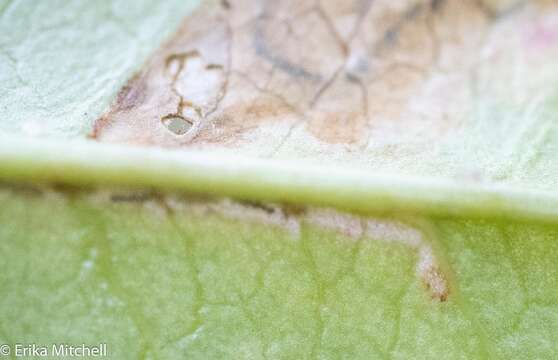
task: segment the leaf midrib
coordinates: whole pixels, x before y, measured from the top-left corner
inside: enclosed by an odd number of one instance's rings
[[[268,201],[301,205],[325,206],[368,215],[387,216],[394,214],[422,214],[449,217],[495,218],[558,223],[558,197],[553,192],[529,190],[496,184],[488,184],[382,174],[339,167],[317,166],[303,162],[248,158],[219,153],[204,153],[191,151],[104,144],[91,141],[59,141],[24,138],[0,138],[0,179],[6,181],[20,181],[34,183],[56,183],[78,186],[118,186],[178,191],[259,201]]]

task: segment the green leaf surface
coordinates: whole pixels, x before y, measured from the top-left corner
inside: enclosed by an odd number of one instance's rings
[[[558,356],[558,167],[556,122],[558,11],[553,1],[379,1],[357,43],[346,42],[375,61],[361,77],[370,91],[365,126],[348,116],[355,109],[358,90],[342,82],[364,70],[329,48],[332,34],[343,35],[362,6],[347,9],[337,0],[304,11],[279,0],[273,13],[283,21],[256,18],[265,30],[280,37],[285,26],[294,32],[284,42],[269,41],[263,60],[218,63],[223,55],[250,57],[250,18],[261,9],[247,1],[209,2],[182,23],[183,18],[198,6],[197,1],[0,1],[0,344],[107,344],[109,359],[550,359]],[[202,88],[213,79],[213,70],[233,70],[226,92],[210,112],[199,107],[199,133],[180,139],[181,134],[168,135],[166,112],[180,97],[179,109],[191,88],[177,86],[178,78]],[[358,48],[370,38],[394,28],[400,36],[390,52]],[[169,65],[166,56],[182,59],[180,70],[196,71],[174,76],[170,87],[160,64]],[[122,110],[122,97],[149,83],[147,95]],[[246,84],[269,76],[266,61],[276,61],[266,89]],[[403,61],[403,73],[387,71],[378,81],[372,69],[398,68]],[[225,39],[236,39],[229,52],[220,51]],[[396,28],[376,19],[402,19]],[[116,93],[133,72],[142,69],[118,94]],[[182,53],[193,42],[201,51]],[[195,67],[183,66],[191,55]],[[178,28],[178,33],[156,50]]]
[[[82,136],[89,132],[93,122],[110,102],[115,93],[131,72],[136,71],[138,67],[162,40],[173,32],[182,17],[198,4],[196,0],[183,1],[175,0],[158,2],[148,1],[65,1],[1,0],[0,5],[0,115],[0,134],[42,137],[73,138]]]
[[[356,239],[303,222],[298,235],[277,227],[234,220],[215,213],[199,212],[197,201],[181,200],[178,208],[166,208],[156,199],[138,203],[115,203],[90,195],[67,196],[61,193],[4,190],[1,194],[2,285],[0,338],[7,343],[32,342],[108,343],[111,358],[398,358],[462,358],[519,359],[550,358],[556,353],[558,317],[557,290],[558,270],[554,265],[558,250],[556,226],[478,220],[425,218],[420,222],[436,241],[451,273],[449,277],[451,292],[446,302],[433,301],[415,272],[418,254],[405,243],[366,236]]]

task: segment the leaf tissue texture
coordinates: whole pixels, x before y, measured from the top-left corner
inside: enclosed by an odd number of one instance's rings
[[[240,220],[210,210],[206,203],[192,200],[123,195],[103,198],[98,195],[68,196],[50,191],[3,191],[0,196],[3,205],[0,211],[1,266],[0,339],[4,342],[107,342],[111,358],[239,358],[248,359],[275,358],[482,359],[518,359],[553,358],[557,352],[558,305],[556,301],[558,275],[554,260],[558,254],[558,227],[543,225],[516,225],[502,222],[438,219],[421,219],[422,226],[439,244],[438,253],[444,256],[452,291],[445,303],[432,298],[415,272],[419,255],[409,244],[396,238],[398,231],[388,228],[389,220],[370,224],[364,233],[343,233],[320,225],[307,218],[298,229]]]
[[[151,1],[147,0],[131,1],[66,1],[0,0],[0,109],[2,116],[0,123],[0,135],[4,134],[44,137],[71,137],[82,136],[88,132],[93,121],[109,103],[114,93],[126,77],[130,75],[157,45],[176,28],[182,16],[190,12],[197,1]]]
[[[558,2],[549,0],[354,0],[289,1],[285,0],[161,1],[0,1],[0,344],[74,345],[106,343],[110,359],[558,359],[558,114]]]
[[[433,175],[482,182],[495,182],[550,190],[555,188],[558,166],[554,153],[556,141],[557,72],[554,59],[558,56],[558,9],[554,1],[344,1],[325,1],[240,1],[207,3],[186,19],[177,33],[154,54],[144,67],[121,91],[112,107],[95,125],[93,136],[101,141],[221,151],[265,158],[304,159],[320,163],[349,165],[370,170],[402,174]]]

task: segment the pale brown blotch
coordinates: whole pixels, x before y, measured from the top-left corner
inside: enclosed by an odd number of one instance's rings
[[[363,147],[387,137],[397,137],[411,132],[426,144],[444,137],[459,126],[459,112],[469,107],[470,95],[466,77],[489,28],[494,21],[493,13],[506,14],[519,6],[509,1],[413,0],[374,1],[370,0],[305,2],[290,0],[231,0],[207,2],[186,18],[174,36],[155,52],[140,71],[125,85],[112,106],[95,124],[92,136],[100,141],[147,144],[175,147],[241,148],[253,142],[260,127],[271,123],[297,124],[313,139],[324,144],[341,144]],[[164,120],[174,116],[185,119],[192,128],[177,135],[167,128]],[[287,137],[291,134],[278,131],[264,136]],[[425,107],[435,110],[424,114]]]

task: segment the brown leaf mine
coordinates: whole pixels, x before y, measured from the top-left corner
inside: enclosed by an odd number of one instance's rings
[[[93,137],[101,141],[159,145],[240,149],[263,141],[269,153],[274,153],[295,131],[320,143],[366,147],[370,142],[400,135],[402,131],[425,140],[442,137],[458,124],[459,111],[466,106],[467,88],[459,86],[476,56],[467,55],[479,45],[494,16],[519,6],[505,1],[487,2],[448,0],[349,1],[234,0],[225,2],[208,2],[186,19],[176,34],[154,54],[144,67],[121,91],[112,107],[95,125]],[[422,112],[424,108],[436,109],[425,116]]]
[[[344,162],[349,161],[368,166],[380,166],[384,163],[418,164],[416,159],[427,157],[434,147],[459,139],[468,117],[478,106],[479,93],[496,95],[492,84],[498,84],[497,76],[507,79],[514,71],[508,58],[524,59],[521,40],[526,35],[515,30],[532,28],[546,12],[553,0],[524,1],[520,0],[398,0],[394,1],[350,0],[295,1],[291,0],[231,0],[226,2],[209,1],[186,19],[173,37],[159,49],[121,91],[112,107],[96,122],[92,136],[100,141],[227,151],[253,156],[299,158]]]

